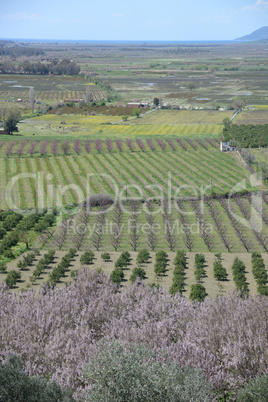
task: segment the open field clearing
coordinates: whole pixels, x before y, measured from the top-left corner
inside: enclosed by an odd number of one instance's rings
[[[35,208],[35,186],[29,183],[36,181],[38,172],[43,177],[45,189],[53,176],[54,184],[59,190],[63,186],[78,185],[85,197],[86,185],[89,178],[93,188],[93,193],[105,193],[114,195],[117,188],[121,191],[125,186],[129,186],[128,196],[135,196],[141,193],[142,197],[166,194],[170,190],[173,197],[177,192],[182,196],[192,196],[205,190],[207,194],[216,193],[227,193],[240,182],[246,179],[246,188],[250,190],[249,174],[244,166],[239,166],[236,159],[232,155],[224,154],[216,149],[209,153],[205,148],[194,151],[184,151],[181,147],[176,148],[180,152],[163,150],[158,145],[158,151],[144,152],[115,152],[95,153],[91,155],[42,156],[8,157],[0,157],[0,168],[2,172],[7,172],[1,178],[1,209],[12,208],[6,205],[5,193],[7,186],[11,184],[11,178],[15,180],[12,190],[11,196],[20,197],[20,202],[16,204],[17,208]],[[83,201],[78,193],[68,188],[64,188],[65,203],[72,204]],[[27,201],[23,198],[27,192],[31,192],[27,197]],[[28,174],[34,174],[37,176],[31,178]],[[16,179],[20,173],[20,180]]]
[[[119,124],[112,126],[95,126],[93,129],[93,133],[102,133],[105,135],[109,135],[122,137],[135,136],[169,136],[196,137],[217,136],[222,133],[223,126],[218,125],[214,124],[183,124],[179,125],[165,124],[161,125],[155,124],[141,124],[135,124],[132,119],[133,124]],[[137,119],[140,123],[141,119]]]
[[[202,137],[211,136],[217,136],[222,133],[223,125],[211,123],[181,124],[143,124],[143,120],[149,116],[133,119],[123,124],[122,118],[119,116],[95,115],[97,116],[72,115],[68,114],[58,115],[47,114],[36,118],[25,120],[18,125],[20,135],[27,136],[36,136],[59,137],[68,136],[72,137],[83,136],[93,136],[100,135],[105,138],[110,135],[116,138],[125,138],[129,136],[181,136],[185,137],[192,136]],[[155,112],[150,115],[153,120]],[[109,124],[117,122],[115,125]]]
[[[264,109],[260,110],[257,110],[243,111],[238,114],[233,121],[234,123],[239,125],[244,124],[254,124],[252,125],[259,124],[268,124],[268,110]]]
[[[206,125],[211,124],[215,125],[217,124],[221,125],[224,118],[230,119],[234,113],[231,111],[217,111],[213,110],[209,111],[196,111],[174,110],[159,110],[147,115],[142,118],[135,121],[135,124],[157,124],[161,125],[182,124],[195,124]]]
[[[250,295],[257,295],[257,289],[256,282],[253,276],[252,271],[251,254],[245,253],[232,254],[222,253],[222,263],[227,271],[228,276],[226,281],[218,282],[213,275],[213,263],[216,259],[214,253],[204,253],[206,276],[201,282],[205,287],[209,297],[215,297],[219,295],[227,294],[235,290],[235,285],[232,274],[231,267],[236,257],[243,261],[246,267],[246,279],[249,285],[249,291]],[[52,270],[66,253],[65,251],[57,251],[53,262],[45,270],[43,274],[32,283],[30,279],[32,275],[35,266],[45,253],[43,250],[36,258],[32,266],[25,270],[21,271],[21,279],[14,290],[16,293],[24,289],[30,288],[37,289],[45,282],[49,280],[49,275]],[[171,288],[174,266],[175,252],[168,252],[167,273],[159,277],[154,273],[155,253],[151,252],[149,262],[141,265],[146,273],[145,283],[155,283],[166,289]],[[105,273],[110,275],[114,268],[114,264],[121,254],[120,252],[110,252],[110,261],[104,261],[101,257],[102,252],[95,252],[93,263],[87,266],[91,270],[101,269]],[[194,261],[195,253],[187,253],[187,263],[184,294],[188,299],[191,285],[196,283],[194,272]],[[71,271],[75,271],[81,269],[83,265],[81,264],[80,258],[83,253],[78,251],[66,273],[56,285],[62,287],[71,281]],[[131,275],[133,268],[137,267],[136,259],[138,252],[131,252],[131,261],[126,270],[124,270],[125,278],[121,285],[126,286],[130,284],[129,279]],[[17,268],[17,264],[22,256],[7,264],[7,272]],[[267,254],[262,254],[267,270],[268,264],[268,259]],[[4,281],[7,274],[0,274],[0,281]]]

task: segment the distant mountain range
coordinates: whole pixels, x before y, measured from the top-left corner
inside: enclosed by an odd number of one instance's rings
[[[265,26],[255,31],[248,35],[236,39],[234,40],[241,41],[253,41],[264,40],[268,40],[268,26]]]

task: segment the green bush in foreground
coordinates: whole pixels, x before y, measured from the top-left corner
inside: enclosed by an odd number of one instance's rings
[[[267,402],[268,388],[268,378],[267,374],[252,380],[241,389],[238,392],[237,397],[237,401],[240,402]]]
[[[86,366],[84,370],[84,378],[85,382],[92,386],[92,391],[87,391],[85,398],[86,401],[96,402],[129,401],[127,402],[148,401],[160,402],[167,401],[174,401],[187,402],[191,401],[200,402],[211,401],[211,387],[200,370],[196,369],[185,368],[181,371],[177,363],[169,361],[165,354],[160,352],[156,353],[144,346],[140,345],[133,345],[124,347],[118,342],[105,343],[101,342],[98,353]]]
[[[11,402],[51,402],[73,402],[72,394],[70,390],[63,392],[60,387],[56,382],[49,382],[41,377],[28,377],[24,372],[20,359],[15,356],[10,356],[5,364],[0,364],[0,401]]]

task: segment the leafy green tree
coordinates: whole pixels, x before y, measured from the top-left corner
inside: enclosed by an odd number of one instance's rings
[[[196,86],[193,82],[189,82],[191,83],[188,83],[187,88],[191,90],[191,91],[196,88]]]
[[[2,262],[0,262],[0,273],[5,273],[7,268],[6,263]]]
[[[130,278],[130,282],[133,283],[136,281],[136,280],[138,276],[141,280],[145,279],[146,275],[146,273],[144,269],[139,267],[132,269],[132,274]]]
[[[206,291],[205,287],[201,284],[195,284],[191,286],[190,296],[189,296],[192,301],[196,300],[200,302],[203,302],[207,294]]]
[[[16,356],[11,355],[4,364],[0,364],[0,400],[8,402],[16,401],[17,402],[36,402],[34,401],[43,402],[73,402],[75,401],[72,396],[72,392],[70,390],[62,391],[59,385],[54,381],[48,381],[41,377],[28,377],[25,373],[20,359]]]
[[[122,269],[120,268],[116,268],[112,271],[111,276],[111,280],[119,286],[122,281],[123,281],[124,277],[124,273]]]
[[[216,260],[213,264],[213,270],[214,278],[219,281],[225,281],[227,278],[227,272],[225,268],[223,266],[221,262],[222,261]]]
[[[157,260],[154,266],[154,271],[157,276],[159,276],[165,274],[167,270],[166,267],[166,262],[162,260],[158,260],[158,262]]]
[[[110,259],[110,254],[106,252],[107,253],[102,253],[101,258],[105,261],[109,261]]]
[[[18,132],[17,121],[11,116],[7,118],[4,123],[4,130],[8,132],[8,133],[12,135],[14,131],[15,132]]]
[[[95,256],[94,252],[90,250],[90,251],[85,252],[82,256],[81,255],[80,261],[82,265],[87,265],[92,264],[92,262]]]
[[[150,254],[148,250],[144,249],[142,250],[140,250],[137,256],[137,257],[136,261],[138,265],[140,265],[148,262],[149,258],[150,258]]]
[[[17,281],[21,278],[21,273],[18,271],[13,270],[8,273],[8,274],[5,281],[7,286],[10,288],[12,288],[16,285]]]
[[[141,110],[138,108],[134,108],[133,111],[133,116],[136,116],[138,119],[141,114]]]
[[[159,105],[159,103],[160,101],[158,97],[154,97],[153,102],[153,103],[157,108]]]

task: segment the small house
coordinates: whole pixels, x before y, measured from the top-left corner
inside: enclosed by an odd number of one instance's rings
[[[231,146],[229,141],[227,142],[221,141],[220,144],[220,148],[221,152],[225,152],[236,151],[237,149],[237,147],[232,145]]]

